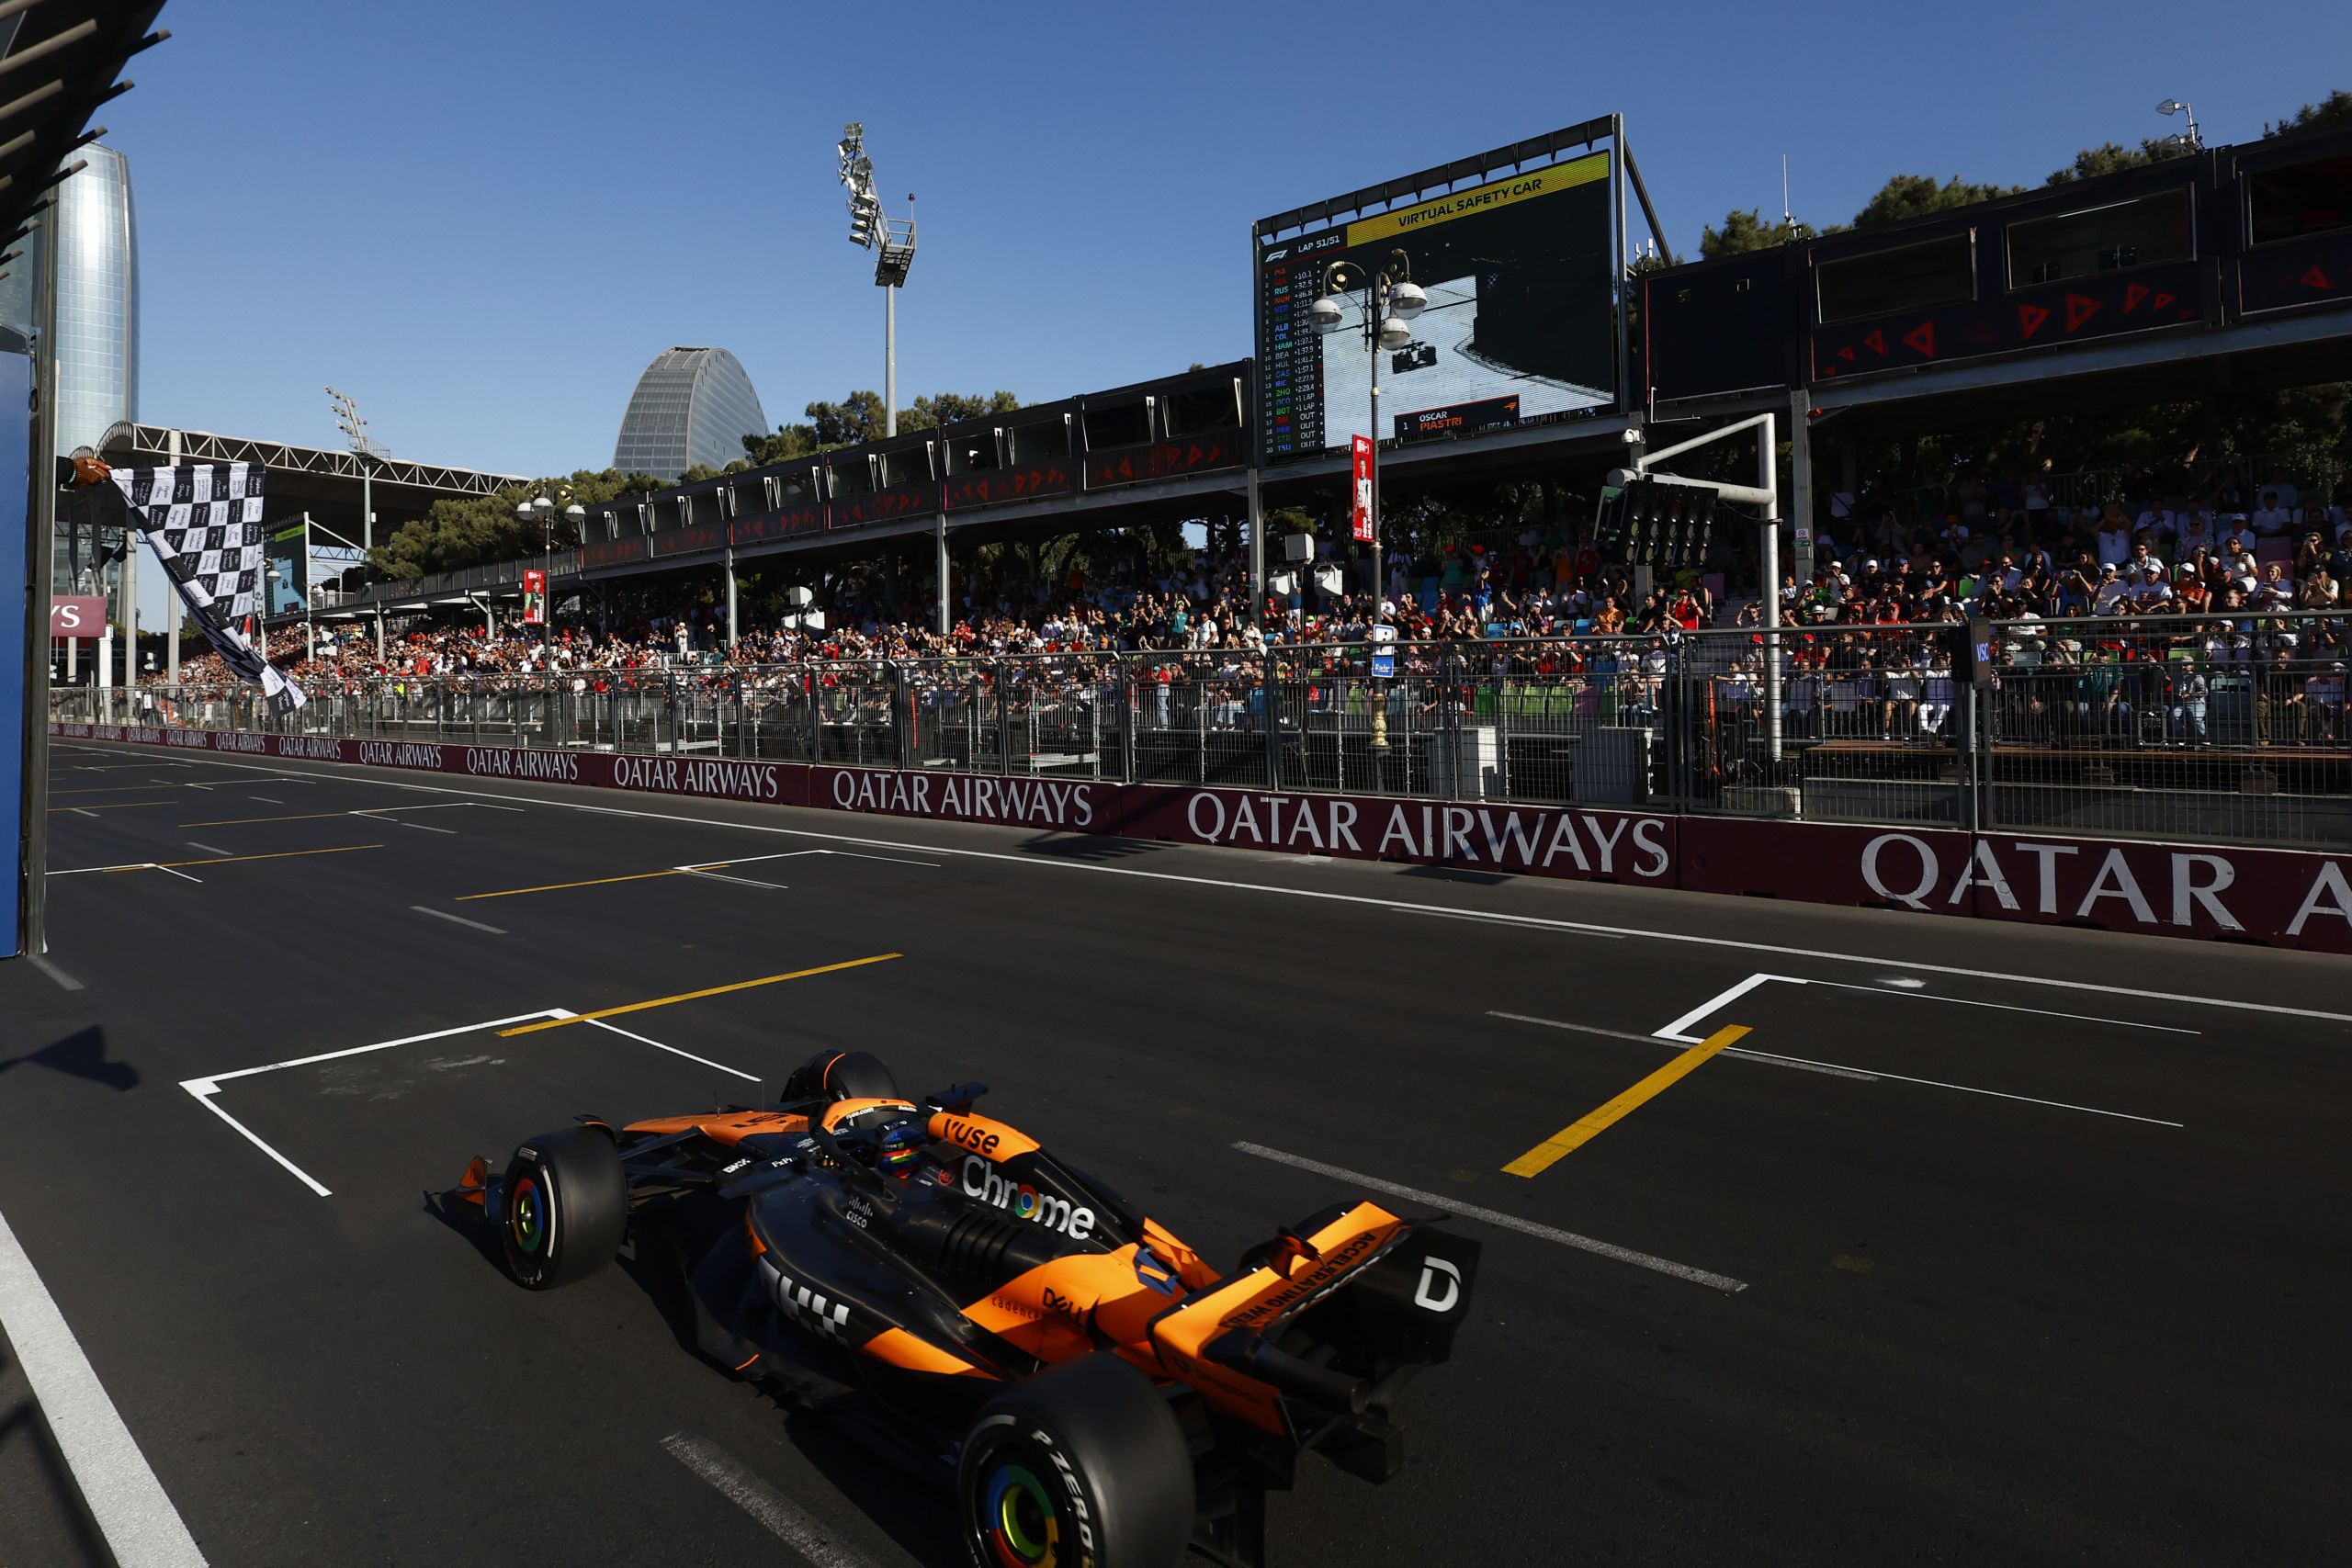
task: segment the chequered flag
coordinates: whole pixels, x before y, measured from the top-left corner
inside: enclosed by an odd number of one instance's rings
[[[304,705],[307,694],[259,656],[237,624],[265,611],[260,592],[264,550],[262,513],[266,468],[232,462],[113,471],[111,478],[129,505],[131,525],[145,535],[209,642],[241,679],[262,686],[274,713],[289,713]]]

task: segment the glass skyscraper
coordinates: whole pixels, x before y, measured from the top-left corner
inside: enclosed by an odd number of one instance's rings
[[[37,323],[37,298],[32,289],[40,266],[56,266],[56,456],[100,446],[109,426],[137,418],[140,333],[136,223],[127,157],[116,150],[92,143],[72,154],[88,165],[59,185],[55,201],[0,285],[0,322],[29,329]],[[52,585],[60,591],[111,592],[119,567],[93,568],[95,502],[70,495],[59,501]]]
[[[617,436],[613,467],[626,473],[647,474],[673,482],[697,463],[717,468],[745,456],[741,437],[769,434],[758,396],[739,361],[727,350],[705,347],[673,347],[658,355],[638,379]]]

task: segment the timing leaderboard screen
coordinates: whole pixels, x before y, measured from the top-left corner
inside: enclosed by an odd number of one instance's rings
[[[1496,400],[1517,398],[1516,419],[1613,404],[1617,396],[1609,152],[1602,152],[1262,246],[1259,254],[1257,335],[1261,429],[1269,459],[1319,454],[1369,430],[1370,364],[1362,330],[1365,276],[1387,265],[1392,250],[1402,249],[1429,301],[1407,349],[1381,352],[1383,441],[1396,439],[1414,416],[1484,404],[1472,418],[1419,420],[1414,428],[1473,428],[1495,423]],[[1349,311],[1340,330],[1319,336],[1306,319],[1328,266],[1350,262]]]

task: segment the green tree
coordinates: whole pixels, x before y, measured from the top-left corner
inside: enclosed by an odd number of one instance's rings
[[[2026,187],[1966,182],[1956,175],[1939,184],[1932,175],[1897,175],[1890,178],[1854,218],[1856,228],[1940,212],[2019,193]]]
[[[547,547],[549,538],[539,523],[517,518],[517,508],[542,494],[557,502],[552,544],[567,549],[580,541],[560,510],[576,503],[592,512],[612,502],[650,493],[664,486],[659,479],[609,469],[599,472],[585,470],[504,487],[491,495],[436,501],[425,517],[406,523],[369,554],[370,567],[389,578],[401,579],[535,556]]]
[[[1708,225],[1702,231],[1699,254],[1705,259],[1750,253],[1816,236],[1818,231],[1802,220],[1792,219],[1783,222],[1768,222],[1757,208],[1727,211],[1721,226]]]
[[[2069,166],[2053,171],[2045,184],[2055,186],[2081,180],[2094,179],[2186,155],[2189,150],[2174,140],[2151,138],[2143,140],[2137,149],[2128,149],[2111,141],[2077,152]]]
[[[917,397],[911,407],[900,412],[898,423],[901,431],[932,427],[965,420],[1012,412],[1022,407],[1021,400],[1011,391],[1001,389],[988,395],[950,393]]]
[[[804,411],[812,424],[820,451],[880,439],[885,432],[884,407],[880,395],[869,389],[853,390],[842,402],[810,401]]]
[[[2352,123],[2352,91],[2339,88],[2330,92],[2325,98],[2315,104],[2306,104],[2278,123],[2277,130],[2281,132],[2302,130],[2324,125]]]

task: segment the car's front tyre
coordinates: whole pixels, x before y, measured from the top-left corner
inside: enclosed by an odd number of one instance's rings
[[[597,1127],[582,1125],[545,1134],[518,1147],[507,1169],[500,1224],[503,1250],[511,1273],[527,1288],[545,1291],[585,1277],[613,1259],[626,1232],[628,1207],[627,1181],[613,1136]]]

